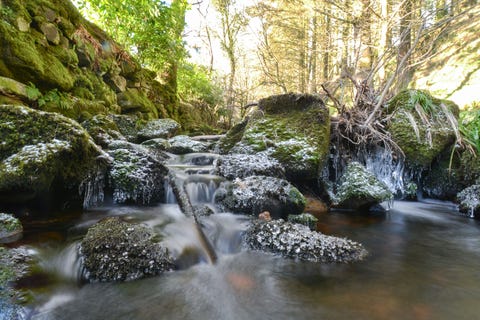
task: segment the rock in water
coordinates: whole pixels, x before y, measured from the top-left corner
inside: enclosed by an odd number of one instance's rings
[[[191,138],[185,135],[180,135],[172,138],[168,140],[170,146],[167,151],[174,154],[200,153],[208,151],[208,145],[205,143],[191,139]]]
[[[388,189],[385,184],[378,180],[374,175],[369,172],[358,162],[352,162],[347,167],[343,176],[341,177],[336,196],[335,206],[339,208],[352,210],[363,209],[368,209],[373,206],[382,202],[393,199],[393,194]]]
[[[476,184],[466,188],[457,194],[457,200],[459,203],[459,208],[460,212],[464,213],[470,217],[475,218],[479,216],[480,210],[480,185]]]
[[[143,226],[127,223],[122,221],[117,217],[112,217],[102,220],[89,229],[86,235],[82,241],[80,250],[84,260],[84,265],[87,272],[87,276],[89,280],[102,282],[113,281],[122,281],[138,279],[148,276],[154,276],[173,269],[174,265],[167,249],[163,247],[158,243],[154,241],[154,236],[150,230]]]
[[[23,227],[19,220],[13,216],[9,214],[4,213],[0,213],[0,243],[6,243],[13,242],[21,238],[23,231]]]
[[[255,155],[237,154],[226,155],[217,159],[215,163],[215,173],[226,178],[227,179],[232,180],[236,178],[245,178],[245,177],[258,175],[275,177],[280,178],[285,178],[285,170],[281,164],[275,159],[265,154],[260,153]]]
[[[362,245],[353,241],[347,239],[324,235],[318,232],[312,231],[306,226],[289,222],[280,219],[270,221],[254,220],[244,234],[244,240],[246,244],[250,249],[273,253],[288,258],[298,259],[306,261],[321,262],[348,262],[360,260],[366,256],[367,252]]]
[[[237,179],[232,182],[223,182],[220,186],[215,195],[215,201],[221,210],[228,210],[234,212],[256,215],[264,211],[269,211],[273,217],[282,217],[286,218],[288,214],[298,214],[302,212],[305,206],[306,200],[299,190],[285,180],[272,177],[260,176],[252,176],[244,179]]]

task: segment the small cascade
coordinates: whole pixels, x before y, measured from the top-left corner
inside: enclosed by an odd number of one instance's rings
[[[84,181],[80,184],[79,189],[79,193],[81,197],[83,194],[83,208],[86,209],[100,205],[104,200],[105,176],[104,169],[99,167],[92,170]]]

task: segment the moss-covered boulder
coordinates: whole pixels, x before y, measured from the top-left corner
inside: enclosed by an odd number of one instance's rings
[[[292,181],[311,181],[317,179],[320,167],[327,158],[329,141],[330,127],[329,113],[322,100],[315,96],[304,94],[285,94],[268,97],[259,101],[259,110],[244,122],[233,128],[220,143],[221,150],[225,152],[255,154],[259,152],[263,152],[276,159],[284,166],[287,178]]]
[[[180,128],[180,124],[176,121],[172,119],[157,119],[159,120],[154,120],[147,122],[143,128],[138,132],[137,136],[139,141],[141,142],[152,139],[159,138],[167,138],[167,139],[172,137],[177,133]]]
[[[258,175],[275,177],[280,178],[285,178],[285,171],[282,165],[275,159],[264,154],[260,153],[255,155],[235,154],[227,155],[219,157],[214,163],[215,167],[215,174],[219,175],[227,179],[232,180],[238,178],[245,178],[245,177]]]
[[[300,214],[305,207],[306,200],[299,190],[285,180],[272,177],[260,176],[252,176],[241,179],[237,179],[232,182],[223,182],[220,186],[215,195],[215,201],[220,208],[225,211],[231,211],[237,213],[243,213],[251,215],[257,215],[264,211],[269,211],[273,217],[280,218],[285,218],[290,214]]]
[[[401,148],[405,156],[407,162],[411,167],[423,169],[429,167],[433,160],[445,149],[453,144],[456,138],[454,127],[458,117],[459,109],[454,103],[432,97],[428,92],[417,90],[405,90],[398,94],[388,102],[386,112],[390,113],[390,117],[387,129],[390,133],[394,142]]]
[[[288,218],[288,222],[299,224],[306,226],[312,231],[316,230],[316,227],[318,220],[316,217],[309,213],[301,213],[303,214],[295,215],[289,215]]]
[[[131,203],[143,205],[147,205],[159,202],[165,199],[164,181],[168,171],[164,165],[153,156],[144,147],[138,146],[135,148],[119,148],[114,150],[110,150],[109,153],[113,159],[113,163],[108,172],[108,185],[113,197],[113,202],[121,204],[126,203]]]
[[[23,227],[20,221],[12,215],[4,213],[0,213],[0,243],[7,243],[16,241],[22,237]]]
[[[303,260],[303,261],[324,262],[328,263],[337,262],[349,262],[361,260],[368,254],[361,244],[347,239],[324,235],[318,232],[312,231],[306,226],[299,224],[283,221],[283,219],[269,221],[255,220],[250,225],[246,231],[243,238],[247,246],[251,249],[276,254],[287,258]]]
[[[76,122],[59,114],[43,112],[21,106],[4,105],[0,107],[0,135],[3,140],[0,144],[0,201],[11,202],[22,201],[57,191],[68,191],[73,194],[78,194],[78,187],[89,175],[91,171],[105,164],[108,157],[93,141],[86,131]]]
[[[480,184],[476,184],[464,189],[458,193],[457,198],[459,205],[459,210],[463,213],[470,217],[475,218],[480,217]]]
[[[122,221],[117,217],[113,217],[102,220],[90,228],[82,241],[80,250],[84,263],[88,279],[92,281],[108,282],[109,281],[127,281],[160,274],[173,269],[174,266],[168,250],[159,243],[152,231],[144,226],[129,223]]]
[[[154,138],[156,139],[152,139],[142,142],[141,145],[153,150],[158,151],[165,151],[169,149],[171,145],[170,144],[167,139],[159,138]]]
[[[338,208],[351,210],[368,209],[375,205],[384,201],[393,200],[393,193],[388,189],[386,185],[377,179],[372,173],[368,172],[364,166],[356,162],[352,162],[347,167],[343,175],[340,179],[338,187],[334,206]]]

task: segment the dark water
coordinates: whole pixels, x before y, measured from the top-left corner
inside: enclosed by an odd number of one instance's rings
[[[394,208],[385,215],[364,217],[342,213],[330,213],[320,216],[319,229],[325,233],[348,237],[364,244],[370,253],[365,261],[348,265],[309,263],[283,259],[264,254],[244,251],[240,246],[239,235],[245,224],[243,218],[227,214],[215,216],[206,222],[205,229],[219,251],[219,262],[215,265],[205,264],[192,223],[183,217],[175,205],[164,205],[153,208],[115,208],[85,214],[81,220],[69,226],[67,230],[58,231],[43,237],[32,235],[42,266],[40,283],[30,289],[34,296],[29,317],[33,319],[270,319],[478,319],[480,311],[480,228],[477,222],[457,215],[450,204],[437,202],[423,203],[396,202]],[[79,280],[79,262],[75,254],[78,241],[89,225],[105,214],[122,216],[133,221],[144,221],[164,236],[164,241],[183,262],[182,270],[168,273],[158,277],[125,283],[110,284],[83,284]]]

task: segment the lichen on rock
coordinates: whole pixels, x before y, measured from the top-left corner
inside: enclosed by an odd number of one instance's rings
[[[243,178],[256,175],[268,176],[280,178],[285,178],[285,170],[281,164],[274,158],[262,153],[255,154],[257,155],[236,154],[232,154],[219,157],[215,162],[215,173],[230,180],[237,178]]]
[[[141,142],[152,139],[158,138],[162,138],[166,139],[170,138],[176,134],[180,128],[180,124],[176,121],[172,119],[158,119],[156,120],[152,120],[146,123],[144,127],[138,132],[138,138]]]
[[[324,235],[318,232],[312,231],[306,226],[289,222],[280,219],[270,221],[256,220],[251,223],[244,235],[244,240],[248,248],[278,255],[288,258],[297,259],[307,261],[331,263],[334,262],[349,262],[361,260],[368,254],[361,244],[355,242],[347,239]]]
[[[133,280],[149,276],[155,276],[170,270],[174,269],[173,261],[167,249],[155,240],[155,236],[151,230],[144,226],[125,222],[116,217],[111,217],[102,220],[90,228],[82,241],[80,251],[83,258],[85,268],[87,272],[87,278],[92,281],[108,282],[109,281],[124,281]]]
[[[347,167],[343,175],[340,179],[335,200],[335,206],[339,208],[352,210],[363,209],[368,209],[371,207],[384,201],[388,201],[393,199],[393,195],[386,185],[377,179],[372,173],[368,172],[364,166],[357,162],[351,162]]]
[[[222,210],[229,210],[238,213],[243,213],[251,215],[257,215],[264,211],[269,211],[273,217],[281,217],[285,218],[290,214],[298,214],[302,212],[306,204],[306,200],[299,190],[285,180],[273,177],[259,176],[252,176],[242,179],[237,179],[232,182],[222,182],[215,195],[215,201]]]

